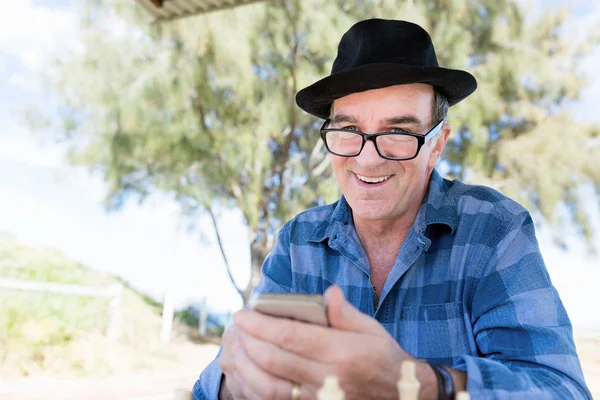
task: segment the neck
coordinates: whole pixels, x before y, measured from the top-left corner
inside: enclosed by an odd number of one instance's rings
[[[355,218],[355,229],[369,261],[370,279],[374,292],[374,300],[377,305],[378,303],[389,274],[395,263],[401,248],[414,222],[414,218],[406,217],[406,218],[387,220],[367,220],[359,218]]]
[[[373,245],[379,243],[394,242],[398,243],[400,247],[415,221],[428,187],[426,185],[421,192],[416,196],[409,200],[409,207],[399,216],[390,219],[374,220],[367,219],[354,215],[354,223],[356,231],[363,246],[370,247],[369,244]]]
[[[415,220],[407,221],[403,219],[385,220],[367,220],[360,218],[355,218],[354,221],[356,231],[363,245],[367,246],[371,244],[381,243],[391,241],[398,241],[398,238],[405,238]]]

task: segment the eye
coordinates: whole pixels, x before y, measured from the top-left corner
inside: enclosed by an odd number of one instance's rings
[[[359,129],[355,126],[351,125],[351,126],[340,127],[342,128],[339,129],[352,131],[356,131]]]
[[[389,132],[396,133],[411,133],[404,129],[395,127],[390,129],[389,128]]]

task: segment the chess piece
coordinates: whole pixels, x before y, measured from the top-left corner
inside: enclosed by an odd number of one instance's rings
[[[341,390],[337,376],[330,375],[325,377],[324,383],[322,387],[318,390],[317,395],[317,400],[344,400],[345,396],[344,392]]]
[[[420,382],[416,379],[416,365],[414,361],[403,361],[401,368],[401,379],[397,382],[397,386],[400,397],[401,400],[417,400],[419,395],[420,386]]]
[[[470,396],[468,392],[464,391],[459,391],[456,396],[456,400],[470,400]]]

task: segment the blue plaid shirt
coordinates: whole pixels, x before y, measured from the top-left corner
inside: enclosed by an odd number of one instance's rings
[[[377,304],[370,280],[368,259],[354,228],[350,207],[343,197],[334,204],[307,210],[285,224],[279,233],[275,247],[264,262],[261,279],[254,292],[284,292],[322,294],[330,284],[339,284],[348,300],[364,313],[378,320],[403,348],[414,356],[435,363],[448,365],[467,373],[467,389],[474,399],[590,399],[576,352],[570,321],[557,292],[551,282],[538,246],[531,217],[523,207],[492,189],[443,179],[434,169],[427,193],[414,224],[403,245]],[[222,373],[216,359],[202,372],[194,387],[194,399],[217,399]]]

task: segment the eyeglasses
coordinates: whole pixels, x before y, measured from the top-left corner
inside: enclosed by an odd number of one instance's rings
[[[443,119],[427,133],[425,135],[406,132],[384,132],[367,135],[363,132],[343,129],[331,129],[325,128],[331,120],[327,119],[320,130],[321,137],[328,151],[333,154],[344,157],[354,157],[359,155],[364,147],[366,141],[371,140],[374,144],[376,151],[382,158],[397,161],[415,159],[425,142],[439,133],[445,121]]]

